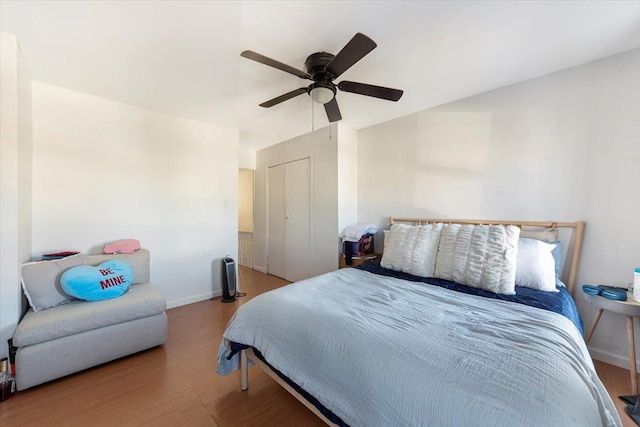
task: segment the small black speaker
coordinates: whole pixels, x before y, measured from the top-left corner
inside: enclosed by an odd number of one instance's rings
[[[222,288],[223,296],[221,300],[223,303],[227,303],[235,301],[236,289],[236,267],[235,262],[231,257],[226,257],[222,259]]]

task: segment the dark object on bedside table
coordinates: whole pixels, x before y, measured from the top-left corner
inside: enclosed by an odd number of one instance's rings
[[[353,267],[381,258],[381,254],[372,253],[360,256],[353,256],[352,259],[351,264],[347,263],[345,254],[340,254],[339,259],[339,268]]]

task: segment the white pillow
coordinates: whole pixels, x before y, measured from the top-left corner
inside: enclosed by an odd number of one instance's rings
[[[435,266],[439,240],[443,225],[440,223],[418,226],[411,226],[403,224],[393,224],[390,229],[389,233],[385,235],[384,250],[381,262],[381,266],[385,268],[397,271],[405,272],[422,277],[433,277]]]
[[[552,252],[556,245],[544,242],[539,240],[527,238],[519,238],[516,271],[516,285],[543,291],[558,292],[556,286],[555,263]]]
[[[471,225],[449,224],[443,229],[436,262],[435,276],[439,278],[501,294],[515,295],[515,278],[517,255],[517,247],[520,230],[517,226],[489,225]]]

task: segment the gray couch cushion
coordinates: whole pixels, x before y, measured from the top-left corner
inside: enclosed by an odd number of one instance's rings
[[[120,297],[108,300],[91,302],[78,300],[36,313],[31,308],[17,326],[13,339],[13,344],[18,347],[35,344],[86,331],[153,315],[163,312],[166,308],[166,300],[151,284],[132,285],[129,291]]]
[[[87,265],[96,266],[106,261],[114,259],[125,261],[133,267],[134,273],[132,284],[148,283],[150,280],[150,252],[146,249],[140,249],[131,254],[119,254],[97,255],[89,255],[85,256],[85,261]]]
[[[65,293],[62,289],[60,282],[60,276],[67,270],[73,267],[78,266],[85,265],[85,258],[80,254],[57,260],[31,262],[22,265],[22,285],[26,296],[33,311],[42,311],[71,301],[73,298]]]

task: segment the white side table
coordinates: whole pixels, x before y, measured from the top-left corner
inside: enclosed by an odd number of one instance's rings
[[[625,315],[627,318],[627,334],[632,395],[638,394],[635,350],[634,333],[634,328],[633,317],[640,317],[640,303],[634,301],[632,293],[628,292],[626,301],[621,301],[611,300],[598,295],[592,295],[584,293],[584,297],[587,302],[599,308],[585,337],[585,342],[588,343],[597,325],[604,310]]]

